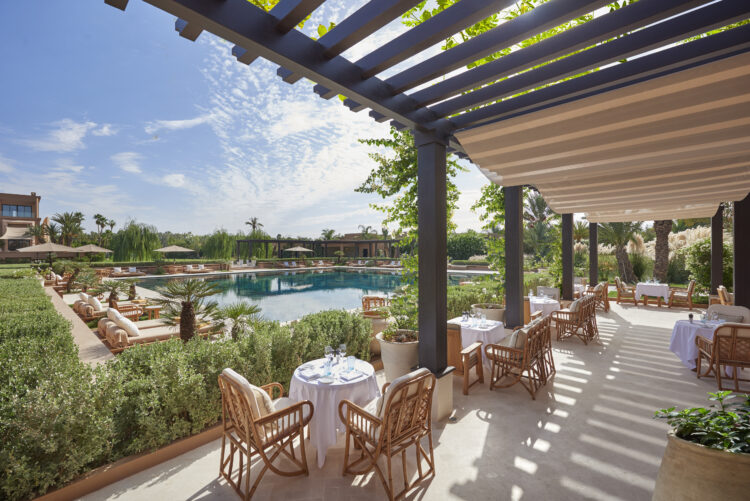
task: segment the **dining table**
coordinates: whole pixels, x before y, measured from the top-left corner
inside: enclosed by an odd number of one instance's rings
[[[641,298],[642,296],[653,297],[659,297],[663,298],[664,302],[668,302],[670,292],[668,284],[657,283],[653,282],[640,282],[636,284],[635,295],[636,298]]]
[[[669,350],[676,354],[684,366],[692,370],[696,369],[696,363],[698,355],[698,349],[695,340],[699,335],[711,341],[716,330],[724,321],[709,320],[705,321],[695,319],[691,320],[680,319],[675,324],[671,336]],[[727,375],[731,377],[731,368],[727,368]]]
[[[530,296],[529,299],[530,313],[532,314],[538,311],[541,311],[543,316],[549,316],[553,311],[557,311],[561,309],[560,302],[551,297],[541,296]]]
[[[338,433],[344,431],[344,425],[338,416],[338,405],[343,400],[348,400],[363,407],[372,400],[380,396],[380,391],[377,384],[374,367],[366,361],[355,359],[351,371],[347,360],[332,364],[330,376],[326,377],[326,359],[316,359],[303,364],[296,369],[290,382],[289,397],[297,401],[309,400],[315,408],[310,423],[310,443],[317,451],[317,464],[320,469],[324,466],[327,450],[337,442]]]
[[[476,342],[481,342],[483,347],[489,344],[498,344],[507,336],[503,322],[492,320],[485,320],[483,324],[482,320],[470,319],[463,321],[462,317],[457,317],[448,321],[448,323],[459,325],[461,332],[461,340],[462,348],[466,348]],[[481,349],[483,366],[491,370],[491,363],[487,358],[483,348]]]

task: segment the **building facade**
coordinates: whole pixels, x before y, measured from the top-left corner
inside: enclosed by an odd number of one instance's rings
[[[39,226],[41,220],[39,216],[39,204],[41,197],[33,192],[29,195],[0,193],[0,258],[17,257],[16,249],[36,244],[36,240],[25,235],[30,227]]]

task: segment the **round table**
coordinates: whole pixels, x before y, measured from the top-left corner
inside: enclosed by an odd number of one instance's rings
[[[550,298],[533,296],[529,298],[530,308],[530,313],[534,313],[538,311],[542,311],[542,315],[546,316],[550,315],[553,311],[557,311],[561,309],[560,303],[557,300]]]
[[[636,286],[635,293],[636,298],[641,298],[642,296],[653,297],[661,297],[666,302],[668,302],[670,292],[668,284],[664,284],[643,282],[639,282]]]
[[[448,321],[450,323],[460,325],[462,348],[465,348],[478,341],[482,343],[484,347],[489,344],[499,344],[506,336],[506,334],[503,322],[491,320],[486,320],[485,326],[481,326],[481,322],[473,326],[471,321],[463,322],[461,317],[457,317]],[[491,364],[487,358],[483,348],[482,353],[483,365],[491,370]]]
[[[688,320],[678,320],[675,324],[672,332],[669,349],[679,357],[683,365],[692,370],[696,368],[696,362],[698,355],[698,350],[695,340],[698,335],[702,336],[707,339],[712,341],[715,330],[720,326],[722,322],[712,321],[707,321],[704,325],[699,319],[694,319],[692,323]],[[726,371],[728,376],[731,377],[732,369],[727,367]]]
[[[314,405],[314,412],[310,424],[310,444],[316,448],[318,468],[322,468],[325,462],[326,450],[337,442],[337,431],[344,431],[344,426],[339,417],[338,412],[339,403],[343,400],[348,400],[363,406],[380,395],[373,366],[367,362],[357,359],[354,368],[362,374],[358,377],[350,381],[341,380],[341,372],[346,370],[346,360],[341,363],[333,369],[335,381],[330,384],[325,384],[316,379],[305,379],[304,374],[306,369],[311,369],[315,373],[322,373],[325,359],[318,359],[304,364],[296,369],[290,383],[289,398],[298,401],[309,400]]]

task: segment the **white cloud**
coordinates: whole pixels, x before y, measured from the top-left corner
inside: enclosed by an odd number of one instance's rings
[[[110,124],[104,124],[98,128],[93,130],[92,133],[95,136],[111,136],[116,135],[118,131]]]
[[[150,122],[146,125],[144,129],[147,134],[153,134],[163,129],[168,130],[179,130],[191,128],[207,123],[212,118],[210,114],[206,114],[191,119],[175,120],[158,120]]]
[[[142,157],[139,153],[133,152],[121,152],[111,156],[111,160],[121,169],[127,172],[134,173],[142,173],[139,163]]]
[[[183,187],[186,182],[186,178],[184,174],[171,174],[165,175],[162,179],[163,183],[169,186],[174,187]]]
[[[54,170],[64,171],[68,171],[78,173],[84,170],[86,168],[82,165],[75,165],[71,159],[58,159],[56,163],[57,163],[58,167]]]
[[[11,160],[8,159],[0,155],[0,173],[6,173],[8,174],[14,171]]]
[[[55,128],[48,133],[46,137],[39,139],[33,139],[21,140],[22,144],[39,151],[69,152],[85,148],[83,139],[97,124],[89,121],[83,122],[79,122],[69,119],[64,119],[52,124]]]

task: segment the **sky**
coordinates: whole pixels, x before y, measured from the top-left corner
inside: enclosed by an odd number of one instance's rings
[[[193,43],[175,33],[173,17],[141,1],[131,0],[125,13],[98,0],[40,1],[0,2],[0,58],[2,65],[0,112],[0,192],[40,194],[42,217],[65,211],[81,211],[86,215],[85,228],[94,230],[93,215],[98,212],[118,222],[115,230],[129,219],[154,225],[161,231],[208,233],[221,228],[231,231],[248,230],[243,221],[256,216],[269,234],[316,237],[326,227],[341,233],[358,232],[358,224],[381,228],[382,215],[369,206],[380,198],[354,192],[376,165],[367,155],[377,150],[359,143],[358,139],[388,136],[388,125],[375,123],[365,112],[352,113],[336,98],[326,102],[312,92],[312,83],[303,79],[291,86],[276,76],[277,66],[260,58],[247,67],[231,56],[231,44],[205,32]],[[487,180],[471,163],[460,162],[467,170],[455,179],[461,193],[455,221],[460,231],[481,228],[477,216],[470,209]],[[311,35],[318,24],[341,20],[365,0],[328,0],[302,29]],[[354,59],[406,29],[398,20],[343,54]],[[385,77],[414,62],[414,58],[384,73]],[[416,58],[437,52],[440,47],[432,47]]]

